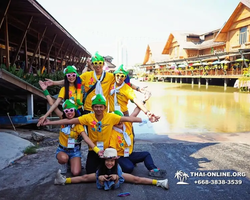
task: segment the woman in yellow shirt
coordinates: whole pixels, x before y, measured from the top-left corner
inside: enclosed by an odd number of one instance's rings
[[[59,93],[58,97],[54,103],[47,112],[44,116],[40,117],[39,122],[42,123],[58,106],[61,102],[63,100],[70,99],[74,101],[80,113],[78,114],[81,114],[82,101],[83,97],[83,93],[81,85],[81,80],[74,66],[68,66],[68,67],[64,69],[65,80],[64,81],[64,87],[62,87]]]

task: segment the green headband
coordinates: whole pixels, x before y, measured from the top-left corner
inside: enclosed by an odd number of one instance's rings
[[[71,99],[67,99],[63,104],[62,106],[63,110],[73,108],[76,110],[79,108],[75,105],[75,102]]]
[[[64,75],[68,74],[69,73],[76,73],[78,77],[79,75],[77,71],[75,66],[67,66],[64,70]]]
[[[116,111],[115,109],[114,114],[121,116],[125,116],[124,115],[121,111],[117,110]]]
[[[104,96],[100,94],[98,94],[92,98],[92,106],[95,105],[105,105],[106,107],[106,100]]]
[[[124,71],[123,65],[123,63],[114,73],[114,74],[121,73],[127,76],[128,74],[128,73],[125,69]]]
[[[97,53],[99,52],[96,52],[94,57],[92,57],[92,62],[97,61],[103,61],[104,62],[105,61],[103,57],[102,56]]]

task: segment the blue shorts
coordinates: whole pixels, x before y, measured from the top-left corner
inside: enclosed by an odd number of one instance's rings
[[[58,147],[56,151],[56,157],[57,159],[57,155],[59,152],[63,152],[66,153],[69,157],[69,159],[71,159],[75,157],[80,157],[80,158],[82,157],[80,149],[80,145],[77,146],[73,149],[68,150],[64,149],[59,146]]]

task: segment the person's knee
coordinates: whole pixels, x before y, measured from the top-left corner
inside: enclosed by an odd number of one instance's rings
[[[69,158],[70,157],[66,154],[61,154],[63,155],[58,155],[57,157],[58,161],[60,164],[64,164],[68,162]]]
[[[132,165],[129,165],[122,167],[122,171],[125,173],[132,173],[134,169],[134,166]]]
[[[140,183],[140,177],[136,176],[134,176],[134,183],[136,184]]]
[[[81,171],[81,169],[73,169],[72,171],[71,169],[72,176],[76,176],[80,175]]]

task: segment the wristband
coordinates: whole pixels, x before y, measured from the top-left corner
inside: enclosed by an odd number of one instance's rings
[[[94,152],[98,154],[98,153],[100,150],[96,145],[93,149]]]
[[[136,91],[139,91],[139,87],[138,88],[137,86]]]
[[[146,104],[146,101],[143,101],[143,104]]]
[[[46,98],[47,95],[51,95],[50,94],[47,89],[43,91],[43,93],[45,96]]]

